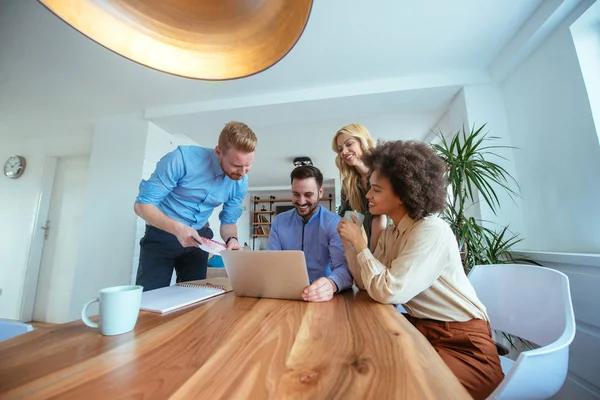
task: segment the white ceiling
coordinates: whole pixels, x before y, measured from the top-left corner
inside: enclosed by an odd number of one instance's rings
[[[216,145],[216,138],[225,123],[232,120],[242,121],[248,124],[258,136],[259,142],[254,165],[249,177],[251,186],[274,186],[287,185],[293,158],[308,155],[321,170],[326,178],[334,178],[338,173],[334,163],[335,155],[331,148],[332,137],[338,129],[349,123],[361,123],[367,126],[375,139],[423,139],[431,127],[442,115],[460,87],[452,86],[440,88],[424,89],[291,103],[203,112],[151,119],[156,124],[171,133],[187,135],[203,146],[212,147]]]
[[[414,114],[438,117],[440,112],[445,110],[449,103],[459,90],[460,86],[449,86],[424,89],[400,91],[324,99],[309,101],[293,102],[200,112],[150,119],[155,123],[171,133],[183,133],[198,141],[202,141],[208,131],[220,130],[225,123],[232,120],[242,121],[251,126],[262,126],[292,124],[296,125],[304,123],[334,119],[358,120],[362,118],[380,115],[409,115]],[[427,132],[415,132],[417,136]]]
[[[138,65],[110,52],[74,31],[34,0],[1,0],[0,5],[0,121],[7,123],[30,118],[86,119],[142,110],[148,107],[274,92],[310,87],[428,73],[441,73],[464,70],[486,69],[523,23],[540,4],[542,0],[505,0],[501,1],[457,0],[416,1],[412,0],[316,0],[307,28],[295,48],[278,64],[261,74],[241,80],[222,82],[201,82],[167,75]]]
[[[60,125],[89,126],[95,119],[116,114],[145,112],[146,117],[171,133],[188,135],[202,145],[213,146],[224,123],[231,120],[245,121],[259,135],[259,147],[250,180],[252,186],[287,185],[291,157],[309,155],[328,179],[337,175],[330,146],[333,134],[342,126],[352,122],[365,124],[377,139],[422,139],[440,117],[468,75],[487,76],[490,65],[523,24],[541,4],[542,0],[371,0],[315,0],[309,23],[297,45],[282,61],[263,73],[235,81],[216,82],[196,81],[164,74],[136,64],[115,54],[84,37],[49,12],[35,0],[0,0],[0,135],[7,132],[28,134],[28,127],[59,127],[51,131],[61,132]]]

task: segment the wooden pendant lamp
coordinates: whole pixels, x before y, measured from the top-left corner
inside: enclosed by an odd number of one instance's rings
[[[47,8],[77,30],[107,48],[125,57],[148,67],[172,74],[196,79],[211,80],[223,80],[245,77],[265,70],[281,60],[293,47],[300,37],[307,23],[312,5],[312,0],[38,0]]]

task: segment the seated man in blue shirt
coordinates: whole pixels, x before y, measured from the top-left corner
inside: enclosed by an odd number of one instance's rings
[[[147,222],[145,235],[140,242],[140,256],[136,284],[144,286],[144,291],[169,286],[174,269],[180,282],[206,278],[208,254],[198,248],[200,237],[213,238],[213,233],[208,226],[208,220],[215,208],[223,204],[219,217],[221,223],[220,234],[229,249],[236,250],[242,248],[238,242],[236,222],[242,213],[241,205],[248,191],[247,174],[253,162],[257,138],[249,127],[239,122],[230,122],[223,128],[215,149],[192,146],[181,146],[164,156],[157,164],[156,169],[147,181],[142,180],[134,207],[135,212]]]
[[[312,283],[304,290],[303,299],[310,302],[322,302],[331,300],[334,294],[352,286],[352,278],[349,272],[342,245],[337,229],[341,217],[319,205],[319,201],[323,195],[323,176],[318,168],[311,166],[301,166],[294,169],[291,174],[292,194],[292,201],[295,209],[277,215],[272,224],[267,246],[267,250],[304,250],[309,278]]]

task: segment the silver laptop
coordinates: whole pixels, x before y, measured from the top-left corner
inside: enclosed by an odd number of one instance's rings
[[[237,251],[225,250],[220,252],[234,292],[236,296],[256,297],[280,299],[302,300],[302,292],[309,285],[309,281],[304,252],[295,250],[275,251]]]

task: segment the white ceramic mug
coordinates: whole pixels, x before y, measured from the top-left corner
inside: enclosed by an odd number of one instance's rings
[[[102,335],[117,335],[129,332],[134,328],[138,318],[141,303],[143,287],[138,285],[125,285],[105,288],[100,290],[98,298],[87,302],[83,307],[81,315],[83,322],[88,326],[94,328],[99,328]],[[93,302],[99,302],[99,323],[92,322],[87,315],[87,309]]]
[[[344,218],[354,223],[354,221],[351,216],[354,215],[358,220],[360,226],[362,226],[365,217],[364,216],[364,215],[355,211],[346,211],[344,214]]]

